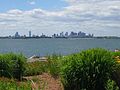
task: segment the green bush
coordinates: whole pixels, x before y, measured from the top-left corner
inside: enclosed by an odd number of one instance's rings
[[[9,53],[7,54],[1,54],[0,57],[0,77],[5,76],[3,77],[15,78],[19,80],[21,80],[22,77],[24,73],[25,69],[26,58],[21,54],[17,54]]]
[[[111,78],[112,73],[115,71],[116,63],[116,62],[112,57],[112,56],[111,52],[103,49],[98,48],[96,49],[91,49],[84,51],[81,52],[76,54],[70,55],[64,58],[63,65],[61,68],[61,74],[62,82],[64,86],[65,90],[96,90],[105,90],[105,85],[109,78]]]
[[[106,84],[106,90],[120,90],[115,81],[109,79]]]

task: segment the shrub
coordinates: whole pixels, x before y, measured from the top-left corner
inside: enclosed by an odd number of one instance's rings
[[[70,55],[64,58],[63,66],[62,66],[61,70],[61,74],[62,82],[64,86],[65,90],[82,90],[80,89],[87,90],[105,90],[105,84],[110,77],[111,79],[111,75],[113,71],[114,72],[116,64],[115,60],[113,60],[111,52],[103,49],[98,48],[96,49],[91,49],[84,51],[81,52],[76,54]]]
[[[116,83],[116,82],[110,79],[109,79],[106,84],[106,90],[119,90],[119,88]]]
[[[22,77],[24,73],[25,69],[26,58],[21,54],[17,54],[9,53],[7,54],[1,54],[0,57],[0,76],[8,77],[11,78],[15,78],[19,80],[21,80]]]

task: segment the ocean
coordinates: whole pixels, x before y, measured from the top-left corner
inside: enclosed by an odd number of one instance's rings
[[[43,56],[49,55],[56,54],[66,55],[74,53],[79,52],[82,50],[85,50],[91,48],[103,48],[114,51],[117,47],[119,50],[120,46],[120,39],[99,39],[91,38],[93,39],[87,38],[71,38],[67,39],[63,38],[42,38],[38,39],[0,39],[0,53],[6,53],[10,52],[19,53],[23,53],[25,56],[29,57],[34,55]]]

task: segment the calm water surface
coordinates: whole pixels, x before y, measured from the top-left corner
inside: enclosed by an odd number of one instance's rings
[[[5,53],[9,52],[22,53],[29,57],[33,55],[38,55],[42,56],[54,54],[55,53],[65,55],[70,54],[75,52],[79,52],[79,51],[91,48],[95,48],[96,47],[108,49],[113,50],[117,48],[120,48],[120,39],[0,39],[0,53]]]

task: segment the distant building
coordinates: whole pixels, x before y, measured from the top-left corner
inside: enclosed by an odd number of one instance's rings
[[[56,38],[58,34],[56,35],[57,34],[53,34],[52,37],[55,38]]]
[[[67,31],[65,34],[65,37],[68,37],[69,35]]]
[[[15,33],[15,38],[19,38],[20,36],[18,32]]]
[[[89,39],[90,38],[93,38],[94,36],[94,34],[88,34]]]
[[[69,37],[74,38],[78,36],[79,35],[75,32],[71,32],[69,36]]]
[[[42,33],[43,34],[39,37],[44,38],[47,36]]]
[[[33,34],[32,37],[35,38],[37,36]]]
[[[26,35],[23,35],[24,38],[26,38]]]
[[[33,36],[31,35],[31,31],[29,31],[29,37]]]
[[[64,37],[64,33],[62,31],[60,34],[60,37]]]
[[[80,31],[79,33],[78,31],[78,37],[84,38],[85,36],[86,38],[86,33]]]

